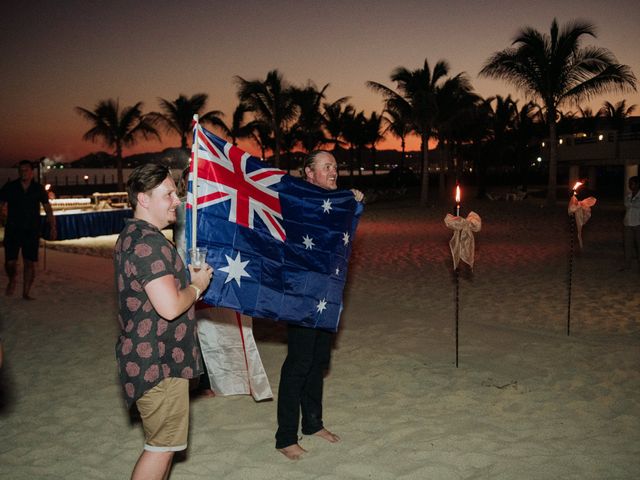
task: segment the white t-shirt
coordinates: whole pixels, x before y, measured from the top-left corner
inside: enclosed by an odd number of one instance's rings
[[[640,226],[640,191],[634,196],[632,198],[632,193],[627,194],[625,201],[626,212],[624,218],[624,226]]]

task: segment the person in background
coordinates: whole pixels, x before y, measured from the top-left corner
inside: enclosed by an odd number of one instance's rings
[[[315,435],[332,443],[340,442],[340,437],[324,427],[322,413],[323,380],[325,371],[329,369],[333,336],[331,332],[320,329],[309,328],[289,323],[287,327],[287,339],[288,349],[287,356],[282,366],[279,386],[277,411],[278,427],[276,434],[276,448],[289,459],[297,460],[307,451],[298,444],[298,430],[302,413],[302,434],[307,435]],[[305,160],[303,168],[303,175],[306,181],[327,190],[336,190],[338,173],[337,163],[333,155],[327,151],[319,150],[310,153]],[[359,190],[352,190],[357,202],[362,202],[364,196]]]
[[[629,192],[625,197],[624,205],[626,210],[623,223],[624,225],[624,240],[625,262],[625,268],[632,268],[633,260],[635,256],[636,268],[640,268],[640,181],[638,176],[634,176],[629,178],[628,182]]]
[[[187,449],[189,421],[189,380],[201,374],[201,359],[198,347],[194,305],[210,282],[213,272],[207,264],[196,273],[190,265],[188,271],[175,248],[160,231],[176,220],[176,210],[180,203],[169,169],[158,164],[145,164],[133,170],[127,184],[128,198],[134,212],[133,218],[127,220],[114,248],[114,265],[120,330],[116,346],[119,375],[127,405],[130,409],[135,403],[140,414],[145,437],[145,445],[130,477],[135,480],[163,480],[169,477],[174,452]]]
[[[30,293],[35,278],[36,264],[38,260],[39,243],[41,226],[40,217],[40,204],[44,208],[49,228],[49,240],[55,240],[57,236],[56,224],[46,191],[42,185],[34,180],[34,172],[32,163],[24,159],[18,164],[19,178],[8,182],[0,190],[0,212],[3,212],[6,204],[7,211],[4,242],[5,252],[5,269],[9,279],[6,289],[6,296],[13,295],[16,287],[17,267],[18,256],[21,250],[24,265],[23,272],[23,300],[33,300]]]

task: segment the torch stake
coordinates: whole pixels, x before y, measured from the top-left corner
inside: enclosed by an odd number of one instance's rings
[[[455,284],[455,365],[458,369],[459,335],[459,268],[454,268]]]
[[[570,336],[571,309],[572,291],[572,275],[573,267],[574,247],[575,225],[575,214],[569,215],[570,231],[570,245],[568,263],[568,298],[567,321],[567,335]]]

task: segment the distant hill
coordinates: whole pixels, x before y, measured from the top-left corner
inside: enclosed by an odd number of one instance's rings
[[[178,148],[168,148],[160,152],[152,152],[136,154],[129,156],[123,158],[123,168],[133,168],[139,165],[147,163],[156,162],[165,164],[174,169],[180,169],[184,168],[188,165],[189,157],[189,152]],[[85,156],[68,164],[72,168],[116,168],[115,156],[105,152],[96,152]]]

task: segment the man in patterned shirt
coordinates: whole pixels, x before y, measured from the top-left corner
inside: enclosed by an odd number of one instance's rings
[[[133,470],[131,479],[167,479],[170,470],[174,452],[186,449],[189,423],[189,379],[198,377],[201,372],[201,360],[196,337],[196,325],[193,305],[208,286],[212,276],[212,269],[208,265],[196,272],[189,264],[189,273],[174,247],[160,231],[176,220],[176,209],[180,203],[169,169],[158,164],[147,164],[134,169],[127,183],[129,201],[134,211],[134,218],[128,220],[116,243],[114,253],[115,276],[118,300],[120,332],[116,346],[119,374],[128,408],[135,403],[141,416],[145,437],[145,446]]]

